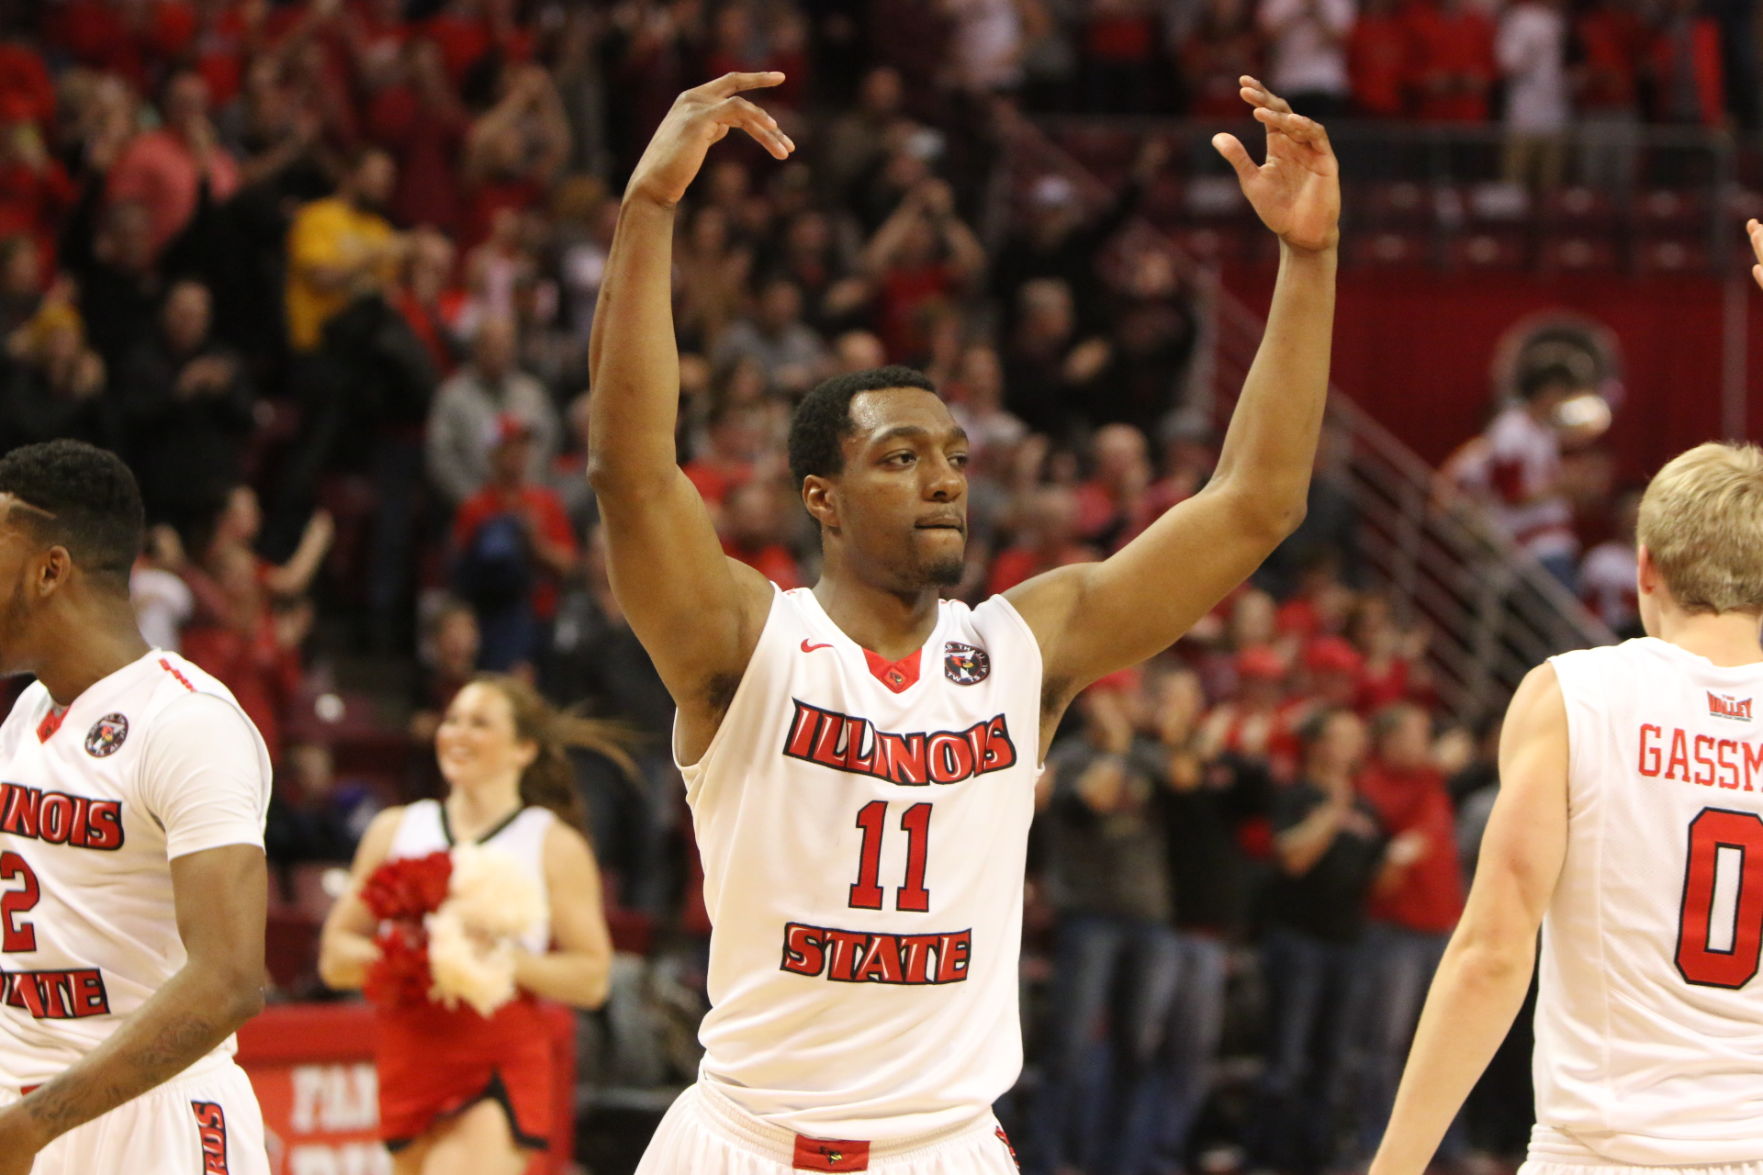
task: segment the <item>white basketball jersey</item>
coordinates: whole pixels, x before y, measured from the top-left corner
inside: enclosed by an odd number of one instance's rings
[[[807,1136],[886,1141],[952,1128],[983,1114],[1014,1082],[1022,1065],[1017,989],[1025,858],[1037,770],[1042,671],[1038,642],[1013,606],[998,596],[976,608],[942,601],[935,629],[914,658],[888,665],[844,635],[807,589],[777,592],[756,649],[716,735],[698,764],[682,767],[705,874],[705,899],[713,923],[701,1078],[753,1116]]]
[[[261,737],[223,684],[175,653],[156,650],[92,685],[62,711],[39,681],[26,689],[0,729],[0,1084],[16,1088],[46,1082],[105,1039],[183,966],[186,957],[177,928],[170,861],[188,853],[234,844],[261,844],[270,787],[270,762]],[[231,1055],[230,1038],[216,1052]]]
[[[514,860],[537,884],[542,895],[547,892],[544,871],[544,844],[550,829],[557,818],[549,809],[532,806],[522,809],[508,820],[477,838],[475,844],[498,851]],[[409,804],[401,815],[387,859],[418,857],[452,849],[456,843],[442,803],[431,798]],[[548,916],[519,939],[520,946],[529,952],[542,953],[548,948],[550,940]]]
[[[1639,639],[1551,658],[1564,695],[1569,735],[1569,825],[1565,863],[1543,925],[1534,1069],[1539,1129],[1558,1131],[1610,1163],[1677,1166],[1740,1163],[1763,1159],[1763,983],[1758,974],[1763,941],[1763,719],[1755,703],[1763,693],[1763,664],[1725,669],[1660,639]]]

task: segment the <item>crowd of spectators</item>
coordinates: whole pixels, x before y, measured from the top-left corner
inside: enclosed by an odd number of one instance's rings
[[[554,700],[624,721],[639,738],[640,781],[590,758],[578,765],[623,944],[679,982],[616,995],[604,1077],[685,1078],[676,1043],[643,1036],[624,1004],[649,998],[689,1012],[705,925],[681,791],[666,749],[673,707],[611,593],[584,464],[586,346],[623,176],[676,91],[729,68],[784,68],[790,82],[765,96],[802,150],[783,166],[732,140],[718,149],[681,212],[675,253],[684,464],[729,551],[787,587],[813,582],[817,546],[788,479],[782,443],[794,399],[828,374],[905,361],[931,374],[971,438],[969,600],[1066,563],[1108,555],[1206,482],[1217,447],[1207,416],[1182,410],[1202,332],[1196,303],[1167,254],[1110,247],[1169,157],[1151,142],[1106,205],[1090,206],[1056,173],[1009,192],[1001,159],[1026,109],[1171,109],[1241,120],[1219,77],[1266,66],[1273,84],[1394,115],[1486,98],[1480,63],[1442,67],[1423,55],[1458,44],[1451,21],[1509,39],[1459,0],[1353,9],[1349,0],[1157,5],[1126,0],[724,0],[410,0],[64,0],[10,7],[0,70],[0,448],[68,435],[115,447],[138,472],[154,531],[134,576],[142,627],[226,680],[264,732],[279,767],[270,846],[281,864],[344,859],[374,808],[435,786],[429,740],[451,693],[481,668],[526,674]],[[1462,875],[1492,791],[1488,730],[1449,721],[1433,703],[1423,624],[1355,583],[1353,527],[1324,460],[1305,528],[1175,651],[1080,697],[1042,780],[1029,909],[1030,1073],[1013,1110],[1031,1167],[1128,1175],[1189,1169],[1199,1143],[1235,1143],[1257,1167],[1322,1172],[1364,1157],[1380,1126],[1426,978],[1461,905]],[[1462,1145],[1509,1151],[1523,1145],[1522,1079],[1469,1120]],[[1356,95],[1400,44],[1398,80]],[[1222,1056],[1256,1059],[1249,1077],[1220,1082]],[[1348,64],[1338,76],[1298,64],[1331,55]]]

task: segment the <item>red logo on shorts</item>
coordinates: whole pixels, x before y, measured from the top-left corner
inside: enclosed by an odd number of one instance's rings
[[[795,1141],[792,1169],[823,1172],[859,1172],[868,1170],[870,1143],[865,1141],[819,1139],[798,1135]]]
[[[229,1171],[225,1118],[222,1106],[211,1102],[193,1101],[191,1105],[199,1127],[204,1175],[228,1175]]]

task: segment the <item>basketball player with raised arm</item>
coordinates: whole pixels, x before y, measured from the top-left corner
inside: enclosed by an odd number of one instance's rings
[[[669,283],[676,208],[716,140],[737,129],[783,160],[794,147],[772,118],[740,94],[782,82],[781,73],[731,74],[681,94],[650,143],[626,189],[593,329],[589,474],[606,527],[612,587],[678,706],[674,740],[702,854],[712,934],[700,1080],[668,1111],[639,1170],[645,1175],[768,1175],[795,1170],[958,1175],[1015,1170],[990,1105],[1014,1084],[1021,1062],[1017,991],[1024,862],[1038,765],[1066,704],[1091,681],[1162,651],[1242,581],[1302,517],[1324,407],[1333,313],[1339,195],[1336,163],[1322,128],[1247,77],[1241,92],[1267,133],[1267,162],[1257,167],[1234,137],[1214,139],[1262,219],[1281,239],[1281,266],[1264,341],[1247,378],[1212,481],[1105,562],[1061,568],[972,608],[938,597],[964,570],[967,440],[923,374],[894,366],[838,377],[810,392],[793,418],[788,455],[805,507],[820,526],[825,568],[816,587],[785,592],[722,552],[703,503],[676,463],[678,372]]]
[[[269,1175],[260,1111],[247,1077],[232,1061],[232,1033],[261,1006],[266,892],[263,829],[271,771],[264,742],[225,686],[173,652],[149,648],[136,626],[129,593],[129,571],[142,545],[144,512],[133,477],[116,455],[65,439],[16,449],[0,458],[0,673],[36,675],[0,727],[0,1175]]]
[[[1372,1175],[1422,1175],[1453,1116],[1503,1039],[1538,969],[1534,1069],[1536,1114],[1525,1175],[1637,1168],[1717,1168],[1732,1175],[1763,1169],[1763,788],[1763,527],[1763,449],[1711,442],[1679,455],[1655,474],[1639,506],[1637,588],[1646,638],[1555,656],[1529,673],[1511,701],[1500,743],[1500,790],[1486,830],[1467,907],[1437,970]],[[1752,221],[1752,241],[1763,261],[1763,234]]]

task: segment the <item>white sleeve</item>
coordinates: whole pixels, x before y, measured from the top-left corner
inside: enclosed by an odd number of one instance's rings
[[[149,732],[140,765],[140,794],[149,814],[165,830],[168,860],[211,848],[241,844],[262,846],[271,784],[261,738],[242,712],[222,698],[196,692],[171,704],[158,716]]]

